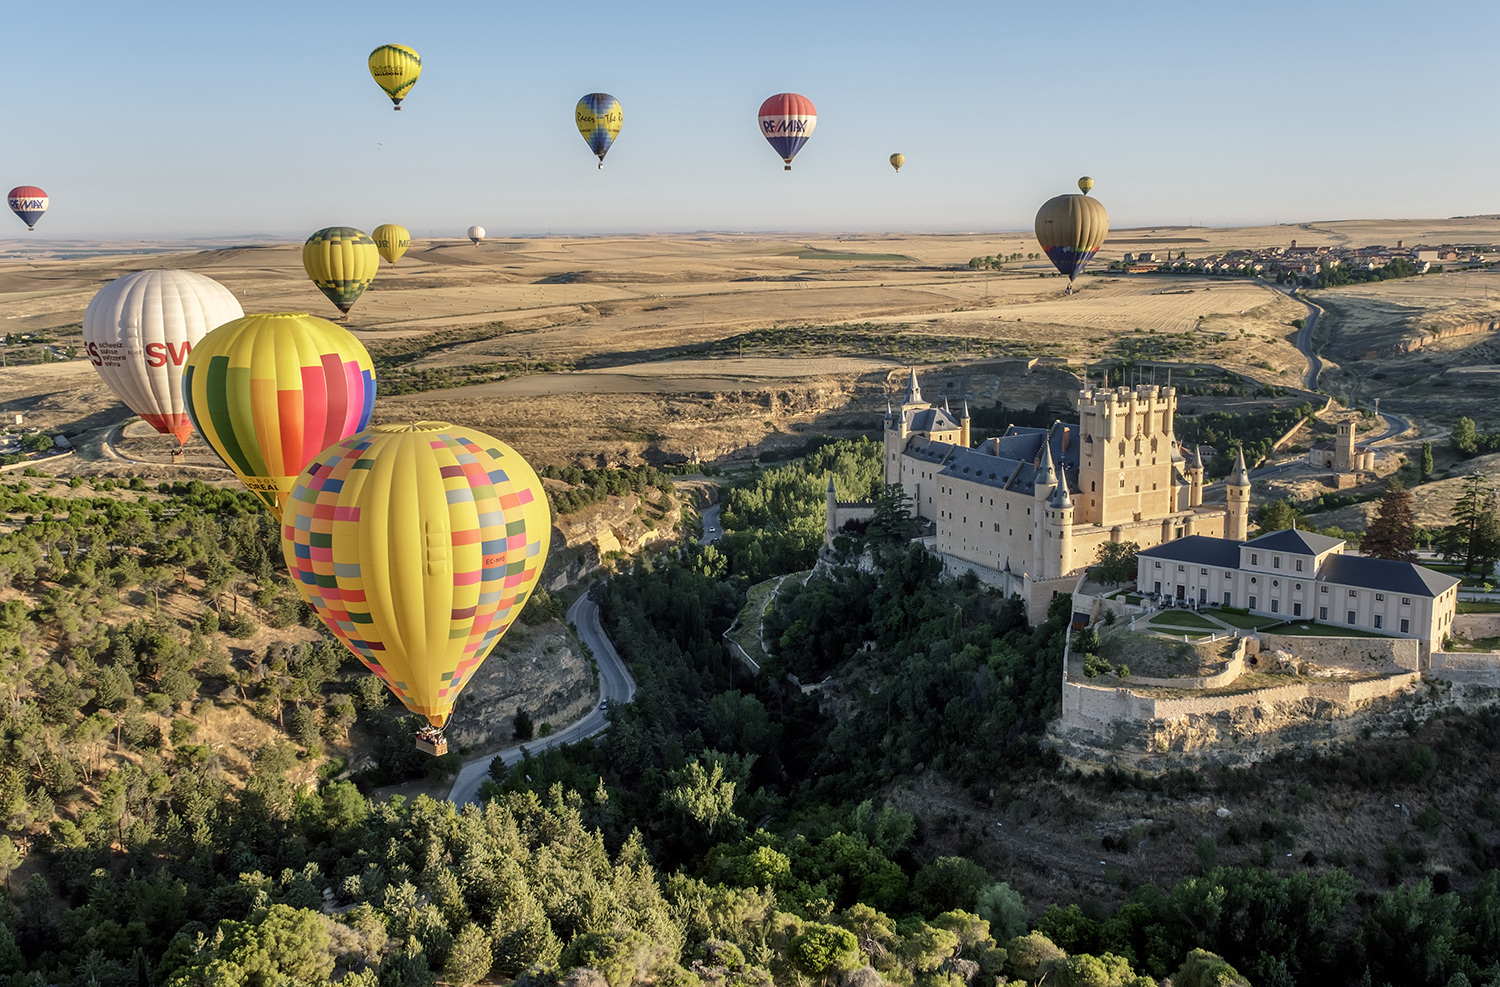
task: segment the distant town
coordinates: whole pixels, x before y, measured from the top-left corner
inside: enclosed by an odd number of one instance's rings
[[[1429,273],[1437,265],[1467,267],[1488,265],[1500,260],[1500,245],[1475,243],[1407,246],[1401,239],[1395,245],[1339,246],[1299,246],[1295,239],[1289,245],[1254,249],[1238,249],[1197,258],[1188,258],[1185,251],[1140,252],[1126,253],[1120,261],[1109,263],[1108,270],[1129,273],[1149,273],[1277,275],[1278,284],[1294,278],[1310,287],[1321,275],[1326,276],[1337,268],[1355,276],[1360,272],[1376,272],[1395,267],[1391,274],[1398,277]]]

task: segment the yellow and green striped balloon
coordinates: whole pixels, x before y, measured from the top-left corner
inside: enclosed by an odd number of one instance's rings
[[[346,315],[378,273],[379,253],[374,239],[360,230],[347,227],[331,227],[316,231],[304,244],[303,261],[306,272],[315,285]]]
[[[418,80],[421,73],[421,59],[417,52],[404,45],[387,44],[379,47],[370,54],[368,61],[369,71],[374,79],[393,101],[395,110],[399,111],[401,102]]]
[[[283,503],[299,473],[319,452],[366,427],[372,414],[376,388],[373,362],[362,344],[345,329],[326,320],[303,313],[252,314],[223,324],[203,337],[188,355],[182,381],[184,404],[194,426],[223,461],[280,521]]]

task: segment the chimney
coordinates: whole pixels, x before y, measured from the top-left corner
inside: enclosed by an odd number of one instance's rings
[[[1064,426],[1062,430],[1061,445],[1061,451],[1065,454],[1070,447],[1071,443],[1072,430],[1070,426]]]
[[[1398,239],[1397,244],[1397,248],[1400,249],[1404,247],[1404,241]]]
[[[1291,242],[1291,249],[1295,249],[1296,247],[1296,241],[1294,238]]]

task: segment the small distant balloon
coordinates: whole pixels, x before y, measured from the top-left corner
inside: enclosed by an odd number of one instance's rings
[[[599,160],[598,168],[602,170],[604,159],[622,127],[623,117],[622,107],[617,99],[608,93],[590,93],[581,98],[575,108],[575,122],[578,130]]]
[[[25,222],[29,230],[34,230],[36,223],[47,210],[49,205],[49,198],[43,189],[34,186],[24,185],[13,188],[8,194],[7,202],[10,209]]]
[[[812,134],[817,122],[816,108],[810,99],[795,93],[781,93],[766,99],[760,107],[758,121],[762,134],[785,163],[785,170],[790,172],[793,159]]]
[[[1090,176],[1084,176],[1079,179],[1077,184],[1082,193],[1086,195],[1093,189],[1095,182]]]
[[[404,45],[388,44],[379,47],[370,54],[368,61],[369,70],[373,78],[392,100],[395,110],[401,110],[401,103],[421,75],[421,57],[412,49]]]
[[[372,238],[381,257],[394,265],[410,246],[410,234],[406,228],[395,224],[382,224],[373,231]]]
[[[904,155],[900,153],[893,153],[889,159],[890,163],[897,173],[899,172],[905,161]]]
[[[348,227],[331,227],[314,232],[304,244],[303,255],[304,268],[312,281],[346,316],[354,304],[370,284],[378,272],[379,257],[374,240],[362,231]]]
[[[485,229],[481,226],[477,225],[473,225],[466,230],[466,235],[471,239],[476,246],[485,239],[486,233]]]

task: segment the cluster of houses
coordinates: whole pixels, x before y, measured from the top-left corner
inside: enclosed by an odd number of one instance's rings
[[[1191,259],[1181,250],[1174,256],[1171,251],[1125,253],[1117,269],[1132,273],[1146,273],[1162,270],[1182,270],[1197,273],[1233,273],[1256,274],[1275,269],[1296,276],[1314,277],[1327,266],[1346,266],[1352,269],[1376,270],[1399,258],[1413,264],[1419,273],[1425,273],[1432,264],[1488,264],[1500,258],[1500,246],[1492,244],[1455,244],[1407,246],[1399,239],[1395,246],[1371,245],[1360,247],[1334,246],[1299,246],[1294,239],[1290,245],[1238,250]]]

